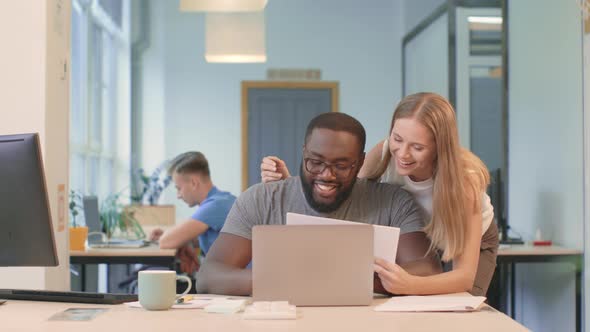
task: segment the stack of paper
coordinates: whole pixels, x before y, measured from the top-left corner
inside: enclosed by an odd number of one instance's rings
[[[397,251],[400,232],[400,228],[380,225],[372,225],[374,230],[374,256],[391,262],[395,262]],[[290,212],[286,214],[286,225],[334,225],[357,224],[365,224],[361,223],[329,218],[311,216],[293,213]]]
[[[244,310],[243,319],[258,320],[273,320],[294,319],[298,318],[297,317],[296,305],[292,305],[287,301],[255,301],[249,306]]]
[[[242,311],[245,307],[247,303],[247,299],[234,299],[216,298],[208,305],[204,307],[204,311],[210,313],[216,313],[231,314],[236,313]]]
[[[377,306],[373,309],[376,311],[413,312],[433,312],[456,311],[473,311],[478,309],[486,299],[485,297],[477,296],[464,296],[453,294],[449,295],[421,296],[406,296],[394,297],[390,299],[385,303]]]

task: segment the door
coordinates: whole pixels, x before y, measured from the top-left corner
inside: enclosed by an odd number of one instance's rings
[[[292,175],[298,175],[302,153],[302,146],[306,128],[310,120],[318,114],[338,110],[338,82],[257,82],[247,81],[242,83],[242,190],[260,181],[260,163],[263,157],[269,155],[276,155],[285,161]]]

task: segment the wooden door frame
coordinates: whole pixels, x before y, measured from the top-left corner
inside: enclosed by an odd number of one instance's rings
[[[279,89],[326,89],[330,90],[331,98],[331,112],[339,112],[339,83],[333,81],[311,82],[272,81],[242,81],[241,84],[242,102],[241,106],[242,154],[242,192],[248,188],[248,90],[252,88]]]

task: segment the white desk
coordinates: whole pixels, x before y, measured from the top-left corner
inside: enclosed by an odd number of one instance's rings
[[[169,262],[174,258],[176,250],[174,249],[161,249],[156,245],[152,244],[148,246],[139,248],[98,248],[92,249],[90,248],[83,251],[70,251],[70,262],[73,264],[92,264],[109,263],[126,264],[141,263],[152,264],[164,262]]]
[[[148,311],[137,308],[129,308],[124,304],[115,306],[48,302],[17,301],[11,300],[0,306],[0,318],[1,330],[9,332],[16,331],[79,332],[154,331],[276,331],[398,331],[491,331],[527,331],[527,329],[507,316],[487,306],[478,312],[454,313],[396,313],[374,312],[371,307],[298,307],[298,320],[269,321],[242,320],[241,314],[226,315],[222,314],[209,314],[197,309],[188,309],[161,311]],[[92,320],[83,322],[69,321],[47,321],[53,314],[74,307],[100,307],[109,308],[107,312],[100,314]],[[374,305],[381,303],[386,299],[375,299]]]
[[[567,262],[575,265],[575,292],[576,310],[575,314],[576,324],[576,331],[581,331],[581,312],[582,304],[581,300],[582,288],[582,280],[581,276],[583,268],[583,253],[581,250],[552,246],[511,245],[510,247],[499,249],[497,259],[500,287],[502,294],[500,301],[500,309],[507,313],[507,305],[510,301],[510,314],[514,319],[515,313],[515,271],[517,263],[536,263]],[[508,299],[506,295],[508,289],[510,289],[510,297]]]
[[[520,245],[511,245],[508,247],[501,247],[498,251],[498,256],[503,258],[517,256],[538,257],[542,256],[546,257],[551,256],[579,256],[582,254],[582,250],[571,249],[553,245],[551,246],[542,246]]]

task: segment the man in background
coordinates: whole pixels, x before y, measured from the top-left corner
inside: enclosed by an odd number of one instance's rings
[[[177,255],[181,262],[181,271],[191,275],[197,270],[198,266],[197,256],[194,249],[197,239],[201,257],[205,256],[216,239],[236,198],[231,193],[219,190],[212,182],[208,162],[204,155],[199,152],[185,152],[174,158],[169,165],[168,172],[174,182],[177,192],[177,198],[181,199],[190,207],[198,206],[193,214],[189,219],[166,230],[156,229],[150,234],[150,240],[159,242],[160,249],[178,249]]]

